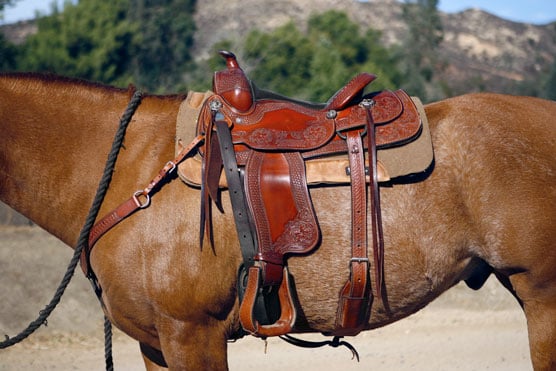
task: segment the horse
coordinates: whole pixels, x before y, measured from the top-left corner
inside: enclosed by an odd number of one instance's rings
[[[477,290],[492,273],[516,298],[526,315],[532,363],[536,370],[556,370],[556,102],[541,99],[478,92],[425,105],[435,152],[434,165],[422,176],[381,184],[381,198],[384,241],[384,297],[373,300],[367,330],[378,328],[413,314],[461,280]],[[170,369],[227,370],[227,342],[240,328],[238,317],[237,271],[242,259],[226,190],[222,197],[224,213],[213,213],[213,244],[199,245],[200,190],[172,176],[154,194],[149,207],[128,217],[103,236],[91,253],[90,262],[102,289],[103,310],[113,324],[139,342],[147,370],[166,366]],[[73,248],[92,201],[120,117],[134,91],[59,76],[25,73],[12,73],[0,75],[0,199]],[[287,263],[297,291],[298,315],[294,332],[329,332],[333,330],[339,291],[349,275],[350,217],[350,186],[312,186],[310,192],[322,234],[318,247],[311,255],[290,257]],[[174,158],[176,114],[185,95],[145,95],[129,126],[100,215],[110,212],[152,178],[167,161]]]

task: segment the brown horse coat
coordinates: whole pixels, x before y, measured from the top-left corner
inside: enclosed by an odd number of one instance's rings
[[[527,317],[532,359],[536,370],[556,369],[556,103],[541,99],[473,93],[426,106],[435,150],[435,167],[419,181],[390,183],[381,188],[385,244],[385,298],[374,300],[368,329],[381,327],[415,312],[462,279],[478,287],[492,271],[519,299]],[[241,259],[227,195],[223,194],[225,214],[214,213],[215,249],[198,247],[200,191],[173,178],[154,195],[151,206],[123,221],[99,241],[92,254],[92,265],[101,283],[106,312],[116,326],[143,344],[143,351],[161,350],[171,369],[226,369],[226,340],[238,328],[235,278]],[[96,189],[119,118],[133,92],[60,78],[18,74],[0,76],[0,199],[73,247]],[[291,258],[288,263],[297,288],[299,300],[297,331],[327,331],[333,328],[339,290],[347,279],[350,241],[349,187],[315,187],[310,190],[324,239],[314,254]],[[174,154],[175,119],[182,96],[146,96],[131,122],[101,214],[108,212],[145,185]]]

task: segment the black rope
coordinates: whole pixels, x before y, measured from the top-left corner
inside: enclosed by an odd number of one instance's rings
[[[27,328],[17,335],[13,337],[6,336],[6,340],[0,343],[0,349],[7,348],[20,342],[26,338],[42,325],[46,323],[47,319],[59,302],[73,276],[76,267],[80,260],[80,256],[83,249],[88,243],[89,234],[97,217],[112,178],[113,171],[125,134],[128,125],[135,111],[141,102],[142,94],[140,91],[136,91],[130,101],[120,120],[120,123],[113,142],[111,150],[108,156],[103,175],[100,181],[95,197],[93,201],[84,225],[80,233],[76,247],[73,256],[68,265],[67,270],[61,282],[52,299],[40,313],[38,318],[30,323]],[[107,337],[111,338],[111,329],[106,333],[106,326],[111,327],[110,320],[105,319],[105,342]],[[105,353],[107,369],[109,364],[112,368],[111,350]],[[111,339],[109,342],[111,347]]]
[[[114,367],[113,368],[112,347],[112,325],[109,319],[105,316],[104,318],[105,320],[104,324],[105,344],[105,358],[106,370],[109,371],[113,371]]]

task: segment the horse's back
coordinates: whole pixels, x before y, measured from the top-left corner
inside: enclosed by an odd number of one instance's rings
[[[433,126],[437,123],[443,123],[446,118],[456,120],[454,129],[467,130],[466,135],[472,137],[484,130],[492,129],[492,133],[499,131],[498,135],[502,140],[504,137],[527,141],[535,147],[542,147],[543,151],[551,151],[553,155],[556,150],[556,102],[533,97],[507,95],[487,93],[477,93],[464,95],[433,103],[426,106],[427,115]]]
[[[531,184],[539,182],[548,187],[555,187],[554,182],[547,182],[556,178],[556,102],[537,98],[482,93],[465,95],[431,104],[426,107],[427,116],[431,122],[432,133],[436,156],[461,172],[472,171],[484,172],[496,176],[502,182],[513,176],[515,180],[521,179]]]

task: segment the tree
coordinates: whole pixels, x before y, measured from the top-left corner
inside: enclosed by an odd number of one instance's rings
[[[30,37],[24,45],[24,52],[20,60],[19,67],[26,70],[45,71],[122,86],[132,83],[152,92],[163,92],[184,87],[185,72],[191,69],[192,59],[190,54],[195,28],[193,17],[195,0],[115,0],[109,1],[81,0],[75,4],[67,1],[61,11],[54,3],[52,16],[41,17],[37,20],[38,33]]]
[[[0,71],[7,71],[15,69],[16,65],[17,54],[17,50],[16,46],[11,43],[6,39],[2,33],[0,33]]]
[[[294,24],[291,22],[269,33],[264,33],[257,30],[251,31],[247,37],[244,46],[246,62],[255,66],[248,75],[262,87],[288,95],[294,95],[310,78],[309,68],[312,54],[312,50],[308,38],[301,33]]]
[[[375,90],[393,86],[392,78],[398,74],[394,66],[394,60],[388,50],[381,45],[379,31],[369,30],[362,35],[359,25],[350,20],[344,12],[330,11],[310,16],[307,33],[302,33],[292,22],[267,33],[256,30],[249,32],[244,45],[240,49],[244,51],[243,55],[249,75],[259,86],[270,89],[282,94],[312,101],[326,101],[353,76],[361,72],[372,72],[380,75],[380,79],[372,85]],[[381,64],[390,68],[380,68]]]
[[[130,63],[131,58],[138,46],[137,31],[138,27],[126,20],[127,16],[128,1],[124,0],[101,1],[89,0],[81,0],[75,5],[70,2],[66,2],[62,11],[54,4],[52,15],[37,19],[38,33],[29,37],[23,47],[23,56],[20,62],[21,69],[37,71],[45,71],[109,83],[119,85],[126,85],[131,82]]]
[[[0,33],[0,71],[6,71],[15,69],[16,66],[17,50],[16,46],[9,42],[5,37],[3,33]],[[0,0],[0,21],[4,20],[3,19],[3,12],[6,7],[15,5],[18,0]]]
[[[133,77],[138,84],[151,90],[164,91],[183,87],[184,75],[187,71],[192,69],[192,59],[190,51],[193,44],[193,39],[196,28],[193,17],[196,0],[161,0],[157,1],[141,0],[130,0],[130,20],[139,26],[139,35],[140,43],[133,57]]]
[[[437,51],[439,46],[443,39],[443,29],[441,19],[437,10],[438,0],[406,0],[402,7],[403,12],[402,16],[408,27],[408,31],[399,51],[400,68],[402,71],[404,84],[402,86],[411,94],[419,96],[425,101],[431,94],[433,89],[433,79],[435,72],[441,65],[437,57]]]
[[[545,88],[545,94],[546,98],[554,100],[556,100],[556,59],[555,59],[552,66],[552,69],[546,83]]]

